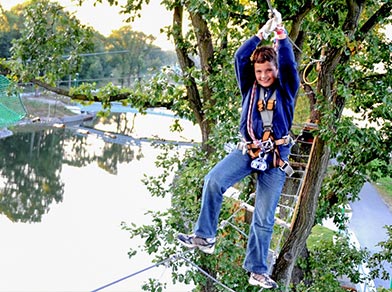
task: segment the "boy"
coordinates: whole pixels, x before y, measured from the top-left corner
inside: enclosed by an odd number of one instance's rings
[[[214,167],[206,176],[204,182],[200,214],[194,230],[194,234],[178,234],[178,240],[185,246],[191,248],[198,248],[206,253],[213,253],[215,246],[215,239],[218,223],[218,219],[223,199],[223,193],[231,186],[253,172],[257,171],[256,201],[247,246],[246,255],[243,266],[250,273],[249,284],[266,288],[277,288],[277,284],[268,276],[267,257],[273,229],[275,212],[285,180],[285,175],[292,170],[287,161],[290,152],[291,142],[289,135],[294,113],[294,100],[299,87],[299,77],[292,47],[281,24],[280,12],[274,11],[274,16],[259,30],[257,34],[246,41],[237,51],[235,55],[235,71],[242,98],[242,113],[240,123],[240,131],[244,141],[238,148],[229,154]],[[257,47],[262,39],[266,39],[273,31],[276,36],[277,48],[266,46]]]

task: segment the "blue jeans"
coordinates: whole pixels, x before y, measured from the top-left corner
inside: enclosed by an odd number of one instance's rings
[[[286,175],[283,171],[278,168],[270,168],[265,171],[257,171],[257,179],[255,208],[251,225],[247,246],[246,255],[243,267],[249,272],[260,274],[264,273],[268,271],[267,260],[269,247],[273,230],[275,212],[284,183]],[[241,150],[234,150],[216,165],[206,176],[204,182],[200,214],[195,226],[194,232],[198,237],[211,238],[216,236],[219,216],[223,199],[223,194],[227,189],[255,171],[250,167],[251,159],[248,154],[243,155]]]

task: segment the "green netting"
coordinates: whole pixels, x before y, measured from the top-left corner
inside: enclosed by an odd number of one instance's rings
[[[14,124],[20,120],[26,115],[26,111],[18,93],[14,92],[15,93],[10,93],[8,89],[10,85],[10,81],[4,76],[0,75],[0,128],[2,128]]]

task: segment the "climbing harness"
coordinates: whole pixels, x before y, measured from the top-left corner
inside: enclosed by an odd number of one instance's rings
[[[273,155],[272,167],[278,167],[290,177],[294,172],[288,162],[281,159],[278,146],[283,145],[288,145],[293,142],[292,138],[288,135],[275,140],[273,134],[273,116],[276,105],[276,89],[268,99],[267,96],[267,91],[260,87],[259,98],[257,102],[257,107],[263,123],[263,132],[262,139],[258,140],[255,136],[252,125],[252,114],[253,106],[257,89],[257,82],[255,81],[252,89],[247,116],[247,129],[252,141],[245,141],[238,143],[237,148],[242,150],[243,154],[247,153],[252,158],[251,167],[260,171],[265,171],[268,167],[267,159],[270,154]]]

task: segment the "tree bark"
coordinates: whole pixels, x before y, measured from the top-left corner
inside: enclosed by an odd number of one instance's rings
[[[329,155],[330,152],[325,141],[318,136],[316,136],[313,142],[307,169],[299,196],[299,201],[297,204],[296,217],[293,219],[291,231],[279,255],[272,275],[278,280],[283,282],[288,287],[292,279],[292,273],[298,257],[305,247],[307,239],[311,232],[314,222],[318,203],[318,199],[323,179],[328,165]],[[318,104],[329,107],[336,110],[336,118],[339,118],[346,101],[337,95],[335,88],[335,81],[334,74],[338,64],[342,65],[347,64],[350,59],[345,53],[347,43],[340,46],[329,48],[327,52],[319,74],[316,92],[318,92]],[[345,33],[349,39],[353,39],[356,31],[358,31],[358,20],[364,5],[365,0],[347,0],[347,6],[350,10],[347,14],[343,27]],[[315,119],[325,123],[332,123],[335,121],[323,121],[318,110],[314,110],[311,115]],[[334,124],[322,125],[333,130]],[[312,92],[311,87],[306,90]]]
[[[299,255],[303,250],[306,244],[306,241],[313,227],[319,194],[320,193],[322,180],[328,163],[329,151],[325,146],[325,142],[318,137],[316,137],[313,142],[306,172],[300,193],[300,200],[297,204],[297,215],[294,219],[292,229],[280,253],[273,273],[273,278],[281,280],[286,286],[290,285],[292,272],[294,268],[295,262]]]
[[[191,76],[186,76],[187,81],[185,84],[187,93],[187,97],[197,122],[201,130],[202,138],[202,148],[209,153],[212,152],[212,148],[207,143],[211,129],[210,123],[205,118],[203,111],[203,106],[195,79]],[[187,74],[191,68],[195,67],[194,62],[189,58],[187,49],[185,43],[185,41],[182,36],[182,29],[183,7],[179,5],[174,8],[173,19],[173,24],[174,34],[173,34],[176,52],[183,74]],[[191,20],[196,24],[200,24],[204,29],[197,33],[198,37],[198,43],[199,51],[202,61],[202,65],[203,79],[206,80],[206,75],[210,70],[208,66],[210,57],[212,50],[212,42],[210,45],[207,41],[211,42],[211,37],[208,32],[206,24],[202,25],[202,21],[195,15],[193,15],[194,20]],[[203,94],[210,94],[208,84],[204,81],[203,90]]]

